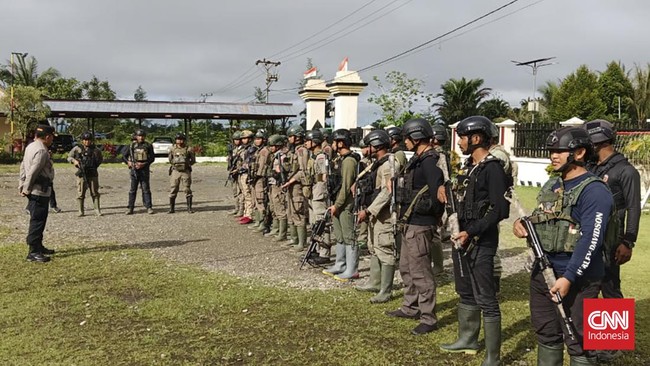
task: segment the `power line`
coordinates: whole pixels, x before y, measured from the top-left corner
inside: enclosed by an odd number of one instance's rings
[[[416,46],[404,51],[398,54],[361,69],[357,72],[363,72],[375,68],[392,61],[404,55],[412,53],[412,52],[432,43],[438,40],[456,32],[489,16],[519,1],[520,0],[513,0],[508,3],[497,8],[474,19],[441,35],[434,38]]]
[[[341,33],[346,31],[346,29],[340,30],[322,39],[317,41],[310,45],[304,47],[292,52],[285,56],[284,62],[289,61],[330,44],[335,41],[374,22],[380,19],[398,9],[402,7],[413,0],[409,0],[397,7],[381,15],[362,24],[361,25],[350,30],[340,36],[328,41],[327,40],[331,37],[335,36]],[[368,18],[380,12],[399,1],[400,0],[394,0],[368,15]],[[318,46],[315,46],[320,43],[326,41],[328,42]],[[305,52],[301,52],[305,50]]]
[[[344,17],[337,21],[325,27],[313,34],[307,37],[301,41],[278,52],[268,57],[273,58],[301,44],[322,33],[330,29],[334,26],[349,18],[363,9],[376,1],[377,0],[372,0],[367,3],[363,5]]]
[[[425,42],[388,58],[365,67],[356,72],[361,72],[370,70],[390,62],[413,54],[420,49],[434,42],[454,33],[471,25],[519,1],[520,0],[513,0],[505,4],[466,23]],[[295,88],[288,88],[277,90],[280,91],[284,91],[299,90],[300,88],[293,87]],[[320,84],[324,84],[333,81],[332,79],[321,82]]]

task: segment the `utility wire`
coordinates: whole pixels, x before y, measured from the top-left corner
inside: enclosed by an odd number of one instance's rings
[[[520,0],[513,0],[499,7],[474,19],[443,34],[425,42],[402,52],[398,54],[361,69],[357,72],[361,72],[376,68],[382,65],[390,62],[404,55],[412,53],[412,52],[432,43],[438,40],[456,32],[471,25],[505,8],[514,4]]]
[[[278,52],[266,58],[269,59],[276,58],[276,56],[280,55],[286,51],[287,51],[302,44],[316,36],[330,29],[334,26],[349,18],[353,15],[357,13],[362,10],[376,1],[377,0],[371,0],[344,17],[333,23],[325,27],[313,34],[307,37],[301,41]]]
[[[370,70],[400,58],[403,58],[414,53],[418,50],[434,42],[465,28],[509,6],[510,6],[519,1],[520,0],[513,0],[501,6],[472,20],[445,33],[432,39],[418,45],[388,58],[365,67],[356,72],[361,72]],[[291,88],[279,89],[275,91],[287,91],[298,90],[301,88]],[[325,84],[334,80],[330,79],[314,85]]]

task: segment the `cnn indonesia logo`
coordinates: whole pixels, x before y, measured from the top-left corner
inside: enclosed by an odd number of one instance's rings
[[[585,299],[583,304],[584,310],[584,350],[634,350],[635,337],[634,330],[634,318],[635,308],[634,299]]]

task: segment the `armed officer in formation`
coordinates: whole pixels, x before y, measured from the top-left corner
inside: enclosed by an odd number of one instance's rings
[[[84,132],[81,136],[82,143],[75,146],[69,153],[67,160],[78,169],[75,174],[77,177],[77,190],[78,216],[81,217],[85,214],[84,208],[86,190],[89,190],[93,203],[95,214],[101,217],[100,196],[99,189],[98,168],[104,160],[100,150],[93,144],[93,135],[89,132]]]
[[[191,188],[192,180],[192,167],[196,162],[195,154],[186,144],[187,136],[183,133],[178,133],[175,137],[175,144],[169,149],[168,160],[171,165],[169,169],[170,180],[169,209],[168,213],[175,213],[175,204],[177,195],[182,184],[185,195],[188,213],[193,213],[192,206],[193,197]]]
[[[139,129],[134,132],[135,137],[135,141],[126,149],[123,155],[123,159],[130,171],[130,187],[126,215],[132,215],[134,211],[137,190],[139,185],[142,193],[143,204],[149,214],[154,214],[150,186],[150,165],[154,162],[155,158],[154,154],[153,147],[149,142],[145,141],[146,135],[145,130]]]

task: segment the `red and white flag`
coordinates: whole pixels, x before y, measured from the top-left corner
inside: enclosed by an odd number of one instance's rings
[[[316,67],[312,67],[312,68],[304,72],[304,79],[313,78],[311,77],[316,77],[318,71]]]
[[[339,71],[348,71],[348,57],[345,57],[341,62],[339,65],[338,70]]]

